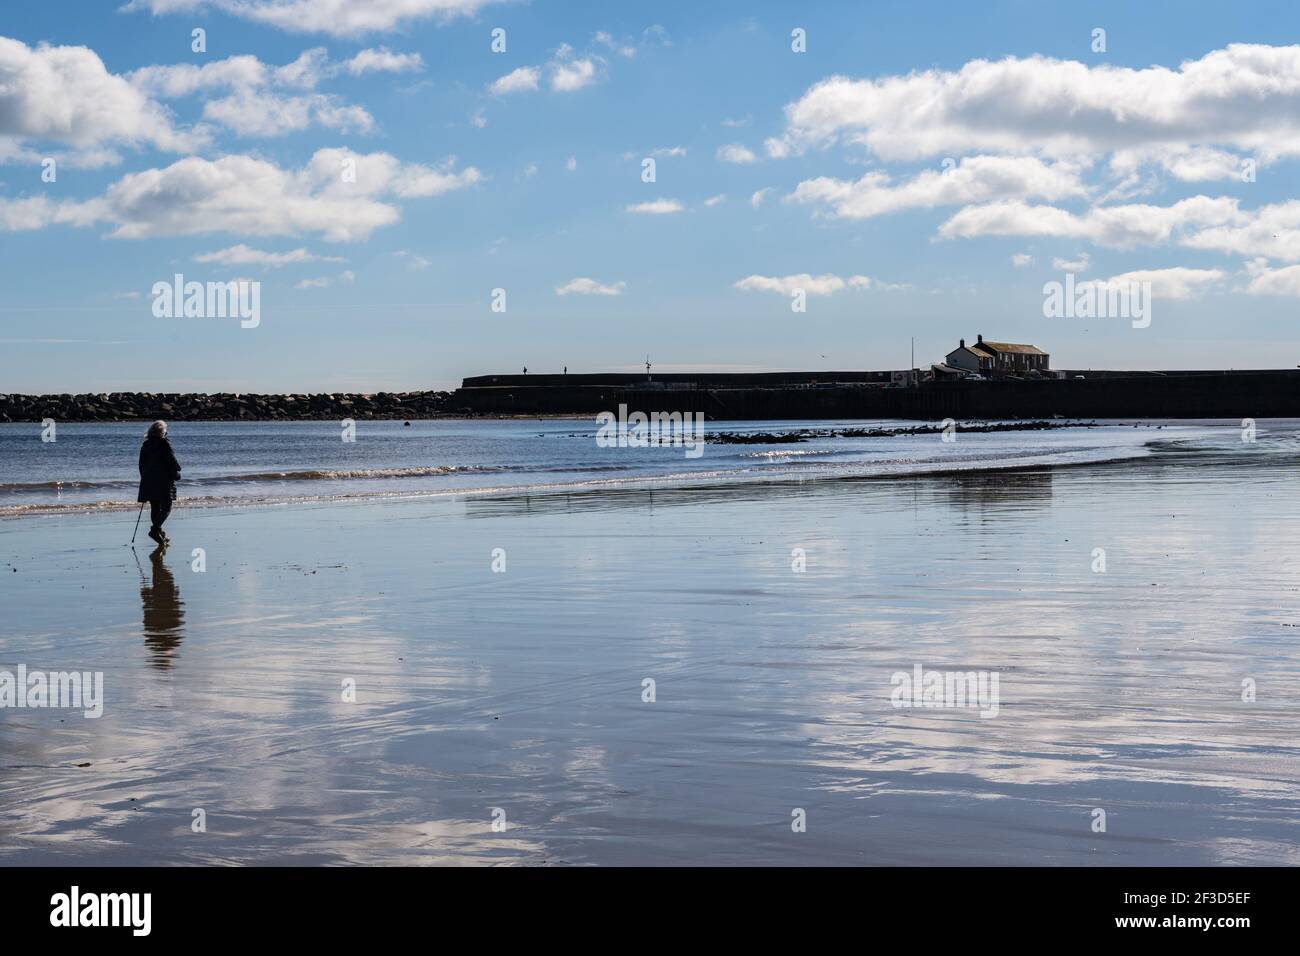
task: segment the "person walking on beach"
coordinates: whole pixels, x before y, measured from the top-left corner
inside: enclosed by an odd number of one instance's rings
[[[158,419],[149,428],[139,454],[140,481],[137,502],[149,502],[151,510],[151,527],[147,535],[164,547],[169,540],[161,528],[169,514],[176,496],[176,481],[180,478],[181,469],[167,436],[167,423]]]

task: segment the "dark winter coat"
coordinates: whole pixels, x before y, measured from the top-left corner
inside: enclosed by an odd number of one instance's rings
[[[137,502],[176,500],[176,481],[180,478],[181,469],[168,438],[151,436],[146,438],[140,450],[139,459],[140,482]]]

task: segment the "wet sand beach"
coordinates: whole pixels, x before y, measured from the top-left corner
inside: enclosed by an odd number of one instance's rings
[[[1259,443],[1155,443],[1146,458],[1007,471],[360,501],[179,509],[167,526],[175,543],[162,555],[128,547],[130,514],[69,514],[0,522],[0,668],[104,671],[104,716],[94,720],[70,710],[7,710],[0,715],[0,861],[4,864],[969,864],[1196,865],[1300,863],[1300,444],[1296,422],[1262,423]],[[997,674],[997,716],[966,708],[895,708],[892,677],[917,668]]]

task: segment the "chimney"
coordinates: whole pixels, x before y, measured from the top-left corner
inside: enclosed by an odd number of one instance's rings
[[[959,340],[959,347],[961,348],[965,348],[965,342],[964,338],[963,338]]]
[[[983,341],[982,334],[978,334],[977,337],[977,344],[982,344]]]

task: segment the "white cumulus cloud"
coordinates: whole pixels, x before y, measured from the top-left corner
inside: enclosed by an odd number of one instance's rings
[[[1252,278],[1246,289],[1248,294],[1258,296],[1275,296],[1300,297],[1300,264],[1276,268],[1270,268],[1265,259],[1257,259],[1248,264],[1247,269]]]
[[[745,291],[775,292],[788,297],[798,289],[810,296],[828,296],[847,288],[859,289],[901,290],[911,288],[906,284],[892,284],[864,275],[853,275],[845,279],[837,275],[829,273],[815,276],[808,273],[801,273],[784,276],[766,276],[757,274],[751,275],[734,283],[732,287]]]
[[[622,294],[626,284],[623,280],[610,284],[604,284],[587,277],[577,277],[555,288],[556,295],[563,296],[572,294],[583,295],[617,296]]]
[[[1101,245],[1124,248],[1164,242],[1190,228],[1243,222],[1246,218],[1238,209],[1238,202],[1235,198],[1196,196],[1165,206],[1140,204],[1094,207],[1078,214],[1055,206],[1034,205],[1018,200],[1000,201],[961,209],[940,226],[939,235],[944,238],[970,238],[980,236],[1050,236],[1087,239]]]
[[[20,155],[25,143],[57,143],[79,150],[95,150],[107,146],[149,147],[168,152],[190,152],[205,144],[207,138],[204,130],[186,130],[175,127],[166,109],[123,77],[109,72],[96,52],[81,46],[28,46],[20,41],[0,36],[0,157],[13,152]]]
[[[102,196],[83,201],[69,200],[57,203],[43,198],[11,200],[0,199],[0,229],[37,229],[57,224],[88,225],[97,222],[111,224],[110,237],[130,239],[159,236],[234,233],[264,236],[314,234],[332,242],[365,239],[373,230],[397,222],[401,212],[392,200],[435,196],[477,184],[483,177],[473,166],[457,171],[449,163],[439,168],[403,163],[387,153],[358,154],[346,149],[321,149],[300,169],[284,169],[264,159],[241,155],[224,156],[214,160],[190,157],[163,168],[130,173],[108,187]]]
[[[1215,147],[1256,152],[1266,156],[1300,155],[1300,45],[1231,44],[1173,68],[1158,66],[1135,69],[1102,62],[1091,64],[1039,56],[971,60],[956,71],[932,69],[866,80],[835,75],[814,85],[787,107],[784,134],[769,141],[769,152],[778,156],[839,140],[859,144],[884,159],[911,160],[967,153],[1023,153],[1028,142],[1044,155],[1060,157],[1103,154],[1144,147]]]
[[[338,37],[350,37],[394,30],[422,20],[448,21],[455,18],[472,16],[485,6],[502,0],[131,0],[121,8],[126,11],[143,11],[158,15],[216,10],[251,21],[267,24],[289,32],[326,34]]]
[[[259,265],[265,268],[279,268],[289,265],[316,261],[338,263],[346,261],[342,258],[313,254],[303,247],[284,252],[272,252],[253,248],[241,243],[230,247],[194,256],[195,261],[205,263],[213,262],[223,265]]]
[[[747,147],[741,144],[729,144],[718,148],[717,157],[720,161],[735,164],[749,164],[757,161],[757,156]]]
[[[1082,272],[1088,270],[1090,263],[1090,256],[1087,252],[1082,252],[1073,260],[1069,260],[1059,257],[1053,258],[1052,263],[1053,269],[1071,272]]]
[[[519,92],[534,91],[538,89],[540,72],[537,67],[520,67],[500,77],[489,86],[489,92],[498,95],[506,95]]]
[[[343,64],[343,68],[351,75],[360,75],[370,72],[387,72],[394,73],[417,72],[423,69],[423,61],[420,53],[396,53],[382,47],[375,49],[364,49]]]
[[[912,208],[928,208],[944,205],[963,205],[1007,198],[1041,198],[1053,201],[1087,195],[1087,189],[1080,179],[1081,165],[1064,160],[1048,164],[1035,157],[974,156],[966,158],[947,171],[927,170],[896,186],[884,171],[872,170],[854,182],[824,177],[802,181],[787,198],[791,201],[819,205],[836,218],[862,219]]]
[[[1101,293],[1110,288],[1131,289],[1134,284],[1150,283],[1152,295],[1157,298],[1179,300],[1197,298],[1212,286],[1223,281],[1226,272],[1215,269],[1197,269],[1182,267],[1173,267],[1164,269],[1131,271],[1102,280],[1091,282]],[[1089,283],[1081,283],[1075,288],[1082,288]]]
[[[680,212],[685,208],[679,200],[661,198],[654,200],[628,205],[625,210],[632,213],[658,215],[671,214]]]
[[[551,90],[559,92],[573,92],[592,84],[598,77],[598,70],[596,61],[591,57],[553,64],[550,79]]]
[[[150,95],[168,99],[221,92],[225,95],[204,100],[202,118],[227,128],[242,136],[275,136],[300,131],[314,125],[342,132],[368,133],[376,126],[366,109],[345,102],[335,95],[314,91],[324,81],[344,73],[355,75],[378,71],[400,72],[421,67],[419,54],[396,54],[383,48],[364,50],[342,63],[331,62],[324,47],[304,51],[293,61],[280,67],[267,64],[250,55],[240,55],[199,65],[188,63],[149,66],[134,71],[125,77],[138,89]]]
[[[1182,245],[1192,248],[1253,257],[1258,256],[1295,262],[1300,260],[1300,200],[1289,200],[1280,203],[1265,205],[1254,210],[1241,212],[1237,217],[1204,227],[1184,236],[1181,241]]]

